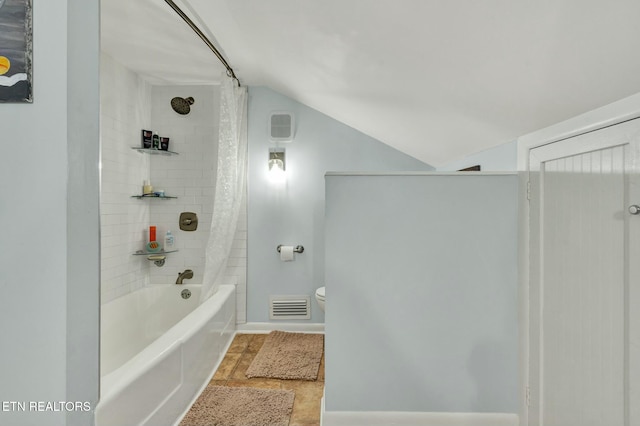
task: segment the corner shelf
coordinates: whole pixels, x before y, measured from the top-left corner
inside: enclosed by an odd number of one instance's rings
[[[135,150],[141,153],[144,153],[152,155],[161,155],[168,156],[179,155],[179,153],[171,151],[167,151],[159,149],[152,149],[137,147],[131,147],[131,149]]]
[[[178,252],[178,249],[175,249],[166,251],[163,249],[159,250],[161,251],[154,252],[150,252],[143,250],[139,250],[132,254],[134,255],[145,256],[158,255],[162,255],[170,253]]]
[[[176,199],[179,197],[173,196],[161,196],[153,194],[143,194],[141,195],[132,195],[131,198],[144,199],[150,198],[154,198],[166,200],[171,199]]]
[[[159,251],[155,252],[150,252],[143,250],[139,250],[132,254],[134,255],[141,256],[146,256],[148,260],[153,262],[156,266],[161,267],[165,264],[166,254],[171,253],[177,252],[179,250],[177,249],[165,251],[163,248]]]

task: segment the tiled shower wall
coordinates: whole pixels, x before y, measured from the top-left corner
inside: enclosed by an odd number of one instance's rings
[[[101,59],[101,258],[101,299],[104,303],[143,287],[148,281],[149,263],[132,254],[143,245],[146,237],[145,232],[150,217],[149,204],[134,199],[130,196],[141,191],[140,182],[150,177],[150,158],[139,154],[131,149],[138,141],[140,129],[149,127],[151,120],[151,86],[134,73],[125,68],[106,54],[102,54]]]
[[[202,284],[205,261],[205,247],[208,240],[213,208],[217,162],[218,117],[219,91],[217,86],[149,86],[135,74],[107,57],[103,66],[103,127],[102,214],[103,250],[102,303],[106,302],[146,285],[174,284],[178,274],[186,269],[194,270],[194,277],[184,283]],[[246,266],[247,226],[245,201],[243,205],[231,255],[225,272],[219,284],[236,284],[237,322],[246,322]],[[131,255],[138,249],[142,249],[148,240],[149,225],[156,225],[158,241],[163,242],[166,231],[171,229],[178,252],[168,254],[164,266],[158,267],[144,257]],[[169,150],[179,153],[172,156],[150,155],[137,152],[130,147],[140,145],[140,131],[144,128],[170,138]],[[163,189],[166,195],[179,198],[166,200],[130,198],[135,194],[141,194],[144,179],[149,179],[155,190]],[[170,101],[175,96],[196,98],[189,115],[179,115],[170,108]],[[192,232],[180,231],[179,226],[179,214],[186,211],[195,212],[199,219],[198,229]],[[137,110],[144,111],[144,119],[139,119]],[[117,228],[109,223],[118,223]]]
[[[208,241],[213,209],[217,163],[218,118],[219,112],[219,88],[215,86],[192,86],[154,86],[152,92],[152,130],[170,138],[169,150],[179,152],[178,156],[166,156],[154,155],[151,159],[151,182],[155,189],[163,189],[166,195],[177,196],[175,200],[148,199],[143,201],[151,204],[150,224],[157,226],[159,240],[162,241],[167,230],[171,230],[178,252],[169,254],[163,267],[150,266],[150,284],[174,284],[178,274],[186,269],[194,270],[194,277],[184,283],[202,283],[205,264],[205,248]],[[239,322],[246,322],[246,202],[243,207],[227,269],[219,282],[223,284],[235,284],[237,291],[237,317]],[[179,230],[179,216],[181,212],[195,212],[199,219],[198,230],[190,232]],[[173,111],[170,105],[172,97],[190,97],[196,99],[188,115],[180,115]]]

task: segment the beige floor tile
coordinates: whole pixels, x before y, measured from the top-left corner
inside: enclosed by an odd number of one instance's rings
[[[317,422],[320,418],[321,400],[323,393],[324,383],[320,382],[302,381],[282,381],[281,385],[283,389],[290,389],[295,391],[295,397],[293,411],[291,417],[291,423],[297,423],[301,424]]]
[[[230,378],[238,363],[242,355],[241,353],[227,353],[223,359],[221,363],[213,377],[213,380],[226,380]]]
[[[212,379],[208,384],[207,386],[224,386],[227,384],[227,380],[216,380]]]
[[[247,380],[246,372],[251,363],[255,357],[254,353],[245,352],[241,356],[233,373],[231,374],[230,379],[237,380]]]
[[[245,351],[253,335],[247,334],[237,334],[231,344],[226,353],[241,353]]]
[[[267,335],[268,334],[256,334],[255,336],[254,334],[249,344],[247,350],[252,353],[256,353],[259,351],[263,344]]]
[[[323,354],[319,368],[317,381],[324,382],[325,378],[325,358],[324,354]]]
[[[231,380],[227,381],[226,386],[235,387],[248,387],[264,389],[274,389],[281,390],[281,385],[278,380],[268,379],[252,379],[250,380]]]

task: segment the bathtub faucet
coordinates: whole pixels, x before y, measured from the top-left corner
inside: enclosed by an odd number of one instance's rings
[[[187,269],[181,273],[178,273],[178,277],[175,284],[179,285],[183,284],[183,280],[185,279],[189,279],[193,278],[193,272],[191,269]]]

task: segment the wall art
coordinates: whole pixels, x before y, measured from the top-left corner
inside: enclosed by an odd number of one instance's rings
[[[32,102],[32,0],[0,0],[0,102]]]

